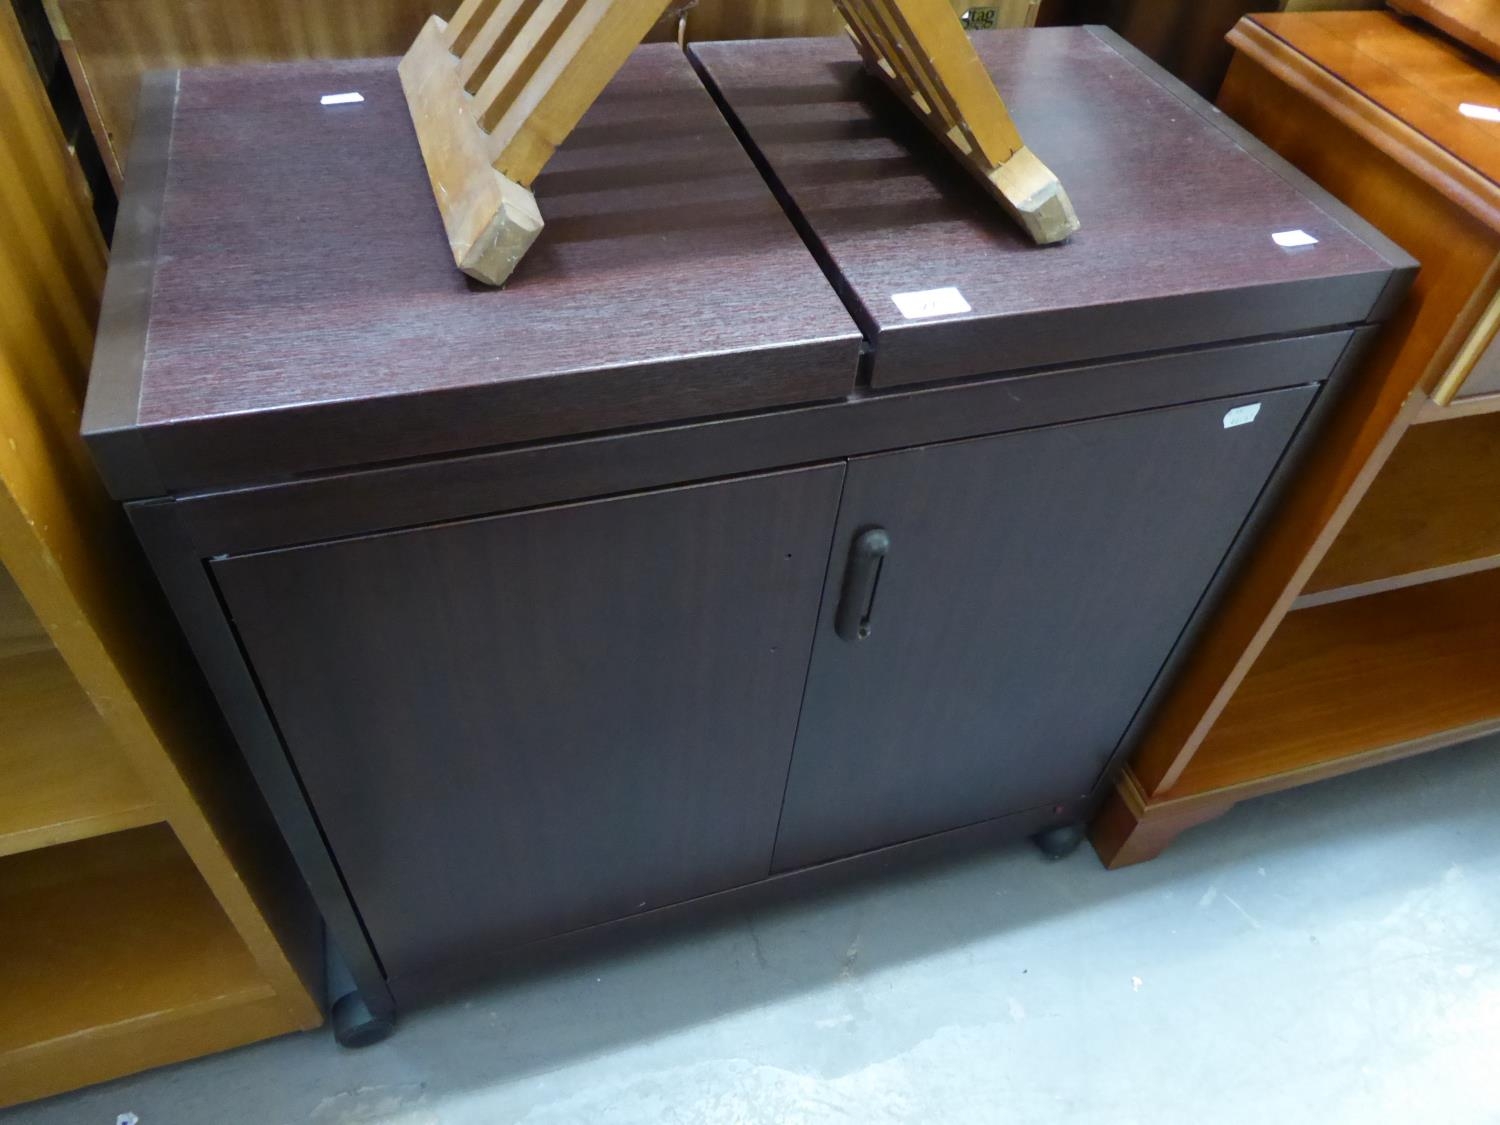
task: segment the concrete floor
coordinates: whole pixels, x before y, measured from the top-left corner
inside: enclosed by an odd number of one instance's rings
[[[442,1008],[409,1015],[393,1040],[360,1052],[340,1051],[325,1032],[280,1040],[23,1108],[0,1119],[42,1125],[109,1125],[129,1111],[144,1125],[280,1125],[293,1122],[404,1125],[822,1122],[1046,1123],[1429,1122],[1500,1122],[1500,740],[1490,740],[1252,803],[1183,837],[1160,861],[1108,874],[1089,851],[1050,865],[1023,845],[513,980]]]

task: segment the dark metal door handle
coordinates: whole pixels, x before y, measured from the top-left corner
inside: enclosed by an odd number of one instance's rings
[[[835,632],[844,640],[853,642],[868,638],[871,631],[871,620],[876,592],[882,568],[890,546],[890,537],[882,527],[865,529],[855,539],[851,547],[840,600],[835,617]]]

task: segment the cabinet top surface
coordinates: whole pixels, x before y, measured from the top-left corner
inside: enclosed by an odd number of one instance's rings
[[[1215,119],[1217,112],[1107,34],[1087,27],[975,33],[973,39],[1030,148],[1058,175],[1080,215],[1081,230],[1063,245],[1035,247],[882,86],[864,74],[853,46],[842,38],[701,44],[690,49],[807,227],[875,349],[876,384],[975,374],[954,366],[952,341],[972,341],[967,362],[989,371],[1363,320],[1393,265],[1392,257],[1347,227],[1316,188],[1297,186],[1273,157],[1252,152]],[[936,320],[907,319],[893,295],[956,287],[972,310]],[[1283,248],[1272,235],[1305,231],[1317,244]],[[900,350],[902,370],[879,374],[883,350]]]
[[[1365,98],[1495,184],[1500,184],[1500,81],[1494,63],[1429,29],[1379,11],[1340,11],[1257,15],[1250,18],[1306,60],[1338,80],[1356,96]]]
[[[93,382],[127,385],[92,392],[85,432],[200,423],[270,413],[335,415],[344,406],[359,403],[358,421],[345,419],[337,450],[307,451],[311,466],[263,447],[266,468],[292,471],[624,425],[844,396],[855,384],[860,340],[857,329],[679,50],[664,44],[638,49],[534,184],[546,229],[503,290],[483,288],[456,271],[391,58],[183,71],[159,80],[162,109],[152,120],[144,100],[116,245],[121,280],[107,300]],[[360,104],[321,105],[322,94],[361,92]],[[440,417],[442,411],[470,419],[461,440]],[[189,472],[156,465],[167,489]],[[180,458],[217,456],[213,441]],[[481,429],[475,415],[488,414],[492,432]],[[133,257],[138,279],[124,279]]]

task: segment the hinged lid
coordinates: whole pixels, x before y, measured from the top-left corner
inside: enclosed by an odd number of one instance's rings
[[[698,44],[689,51],[803,230],[873,347],[869,381],[876,387],[977,375],[1359,323],[1373,315],[1394,269],[1410,269],[1410,259],[1258,146],[1242,143],[1213,109],[1109,33],[1085,27],[975,33],[977,47],[1029,144],[1058,177],[1073,201],[1083,228],[1064,245],[1034,247],[861,66],[853,46],[842,38]]]
[[[503,290],[482,289],[455,270],[392,59],[183,71],[149,78],[127,178],[84,428],[114,494],[122,498],[263,480],[357,465],[845,396],[856,381],[860,334],[677,47],[663,44],[638,50],[535,183],[547,230]]]

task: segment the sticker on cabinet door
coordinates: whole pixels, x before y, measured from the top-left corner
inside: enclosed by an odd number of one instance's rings
[[[912,319],[969,312],[971,307],[956,286],[894,294],[891,298],[905,318]]]
[[[1255,420],[1261,409],[1261,403],[1256,403],[1231,408],[1223,417],[1223,427],[1227,429],[1251,423]]]

